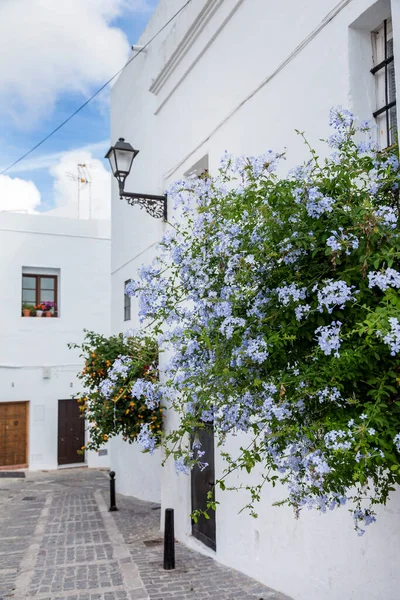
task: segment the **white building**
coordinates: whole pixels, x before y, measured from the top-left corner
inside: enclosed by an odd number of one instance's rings
[[[32,470],[53,469],[59,466],[78,463],[97,467],[108,466],[107,449],[99,455],[93,451],[79,456],[77,452],[85,443],[85,423],[79,416],[78,403],[70,397],[81,389],[76,375],[83,368],[77,350],[68,350],[67,343],[83,341],[83,328],[109,334],[110,290],[109,282],[110,262],[110,225],[108,221],[92,221],[10,213],[0,213],[0,279],[2,291],[0,301],[0,329],[2,342],[0,348],[0,469],[26,465]],[[56,302],[51,317],[23,317],[22,304],[34,305],[44,301]]]
[[[287,169],[306,158],[306,150],[294,129],[304,130],[317,151],[324,148],[319,140],[329,135],[328,116],[330,107],[342,104],[363,119],[377,118],[379,142],[387,146],[386,114],[391,128],[396,124],[395,88],[400,89],[400,67],[396,71],[397,87],[393,69],[400,55],[400,0],[321,0],[268,2],[264,0],[193,0],[123,72],[112,90],[111,119],[111,143],[122,137],[140,150],[126,184],[127,191],[160,193],[181,176],[194,170],[214,172],[225,149],[234,154],[259,155],[269,148],[277,151],[288,150]],[[398,600],[400,585],[398,562],[400,554],[400,493],[380,512],[377,524],[371,527],[363,539],[356,536],[346,508],[323,516],[309,511],[296,522],[290,509],[270,506],[280,493],[267,488],[254,520],[238,510],[247,502],[243,494],[217,491],[215,530],[193,530],[190,515],[192,509],[191,478],[176,474],[172,463],[160,469],[160,455],[141,456],[138,448],[116,440],[111,445],[111,462],[117,472],[119,491],[155,501],[161,498],[163,508],[175,507],[176,537],[182,541],[298,600]],[[164,224],[120,200],[114,183],[112,208],[112,332],[138,326],[134,301],[130,320],[124,321],[124,282],[135,276],[138,266],[151,260]],[[185,2],[181,0],[161,0],[139,44],[145,44]],[[215,451],[215,468],[217,478],[223,462]]]

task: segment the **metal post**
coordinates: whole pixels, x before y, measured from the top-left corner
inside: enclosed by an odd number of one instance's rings
[[[117,511],[118,509],[116,505],[115,483],[115,472],[111,470],[109,474],[110,478],[110,506],[109,511]]]
[[[165,511],[164,539],[164,570],[171,570],[175,569],[175,550],[174,527],[174,510],[168,507]]]

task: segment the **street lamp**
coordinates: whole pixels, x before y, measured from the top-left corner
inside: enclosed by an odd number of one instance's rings
[[[138,205],[154,218],[162,218],[167,222],[167,195],[156,195],[127,192],[124,191],[125,181],[131,170],[133,161],[139,151],[133,148],[129,143],[125,142],[124,138],[119,138],[115,145],[111,147],[105,156],[109,161],[113,175],[117,179],[119,186],[120,199],[125,198],[130,205]]]

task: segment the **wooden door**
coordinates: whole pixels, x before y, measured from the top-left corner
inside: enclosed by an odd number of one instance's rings
[[[212,490],[214,500],[215,480],[214,441],[214,434],[212,424],[205,429],[198,432],[201,449],[205,453],[200,460],[209,464],[203,471],[197,465],[192,469],[191,476],[191,484],[192,510],[205,510],[207,505],[207,493]],[[192,535],[214,550],[216,549],[216,525],[215,510],[209,510],[209,520],[202,516],[199,517],[197,523],[192,522]]]
[[[13,402],[11,403],[0,403],[0,467],[11,466],[27,467],[28,420],[27,415],[28,402]]]
[[[85,421],[81,418],[78,401],[74,399],[58,400],[58,465],[72,464],[84,462],[84,455],[77,452],[85,445]]]

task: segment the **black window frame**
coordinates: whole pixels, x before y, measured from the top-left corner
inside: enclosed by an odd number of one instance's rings
[[[391,63],[394,63],[394,43],[393,46],[393,54],[388,57],[388,19],[385,19],[383,23],[384,60],[379,63],[369,71],[374,75],[383,69],[385,74],[385,104],[372,113],[375,119],[382,114],[385,113],[386,121],[386,137],[387,147],[391,146],[394,143],[391,139],[392,134],[390,124],[390,119],[389,115],[390,109],[397,106],[397,91],[395,88],[395,100],[389,101],[389,90],[388,67]],[[397,122],[396,124],[396,133],[397,131]],[[393,31],[392,33],[392,39],[393,37]]]

